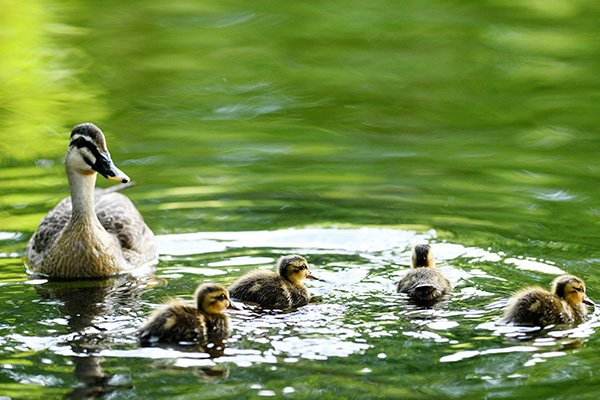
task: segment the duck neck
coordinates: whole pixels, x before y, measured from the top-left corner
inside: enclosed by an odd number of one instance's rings
[[[435,266],[434,264],[428,263],[423,264],[421,263],[413,263],[412,266],[413,269],[422,268],[434,268]]]
[[[200,311],[205,317],[210,326],[214,325],[215,323],[215,321],[217,321],[220,315],[220,314],[209,313],[203,310],[200,310]]]
[[[584,304],[581,303],[577,304],[568,303],[569,306],[573,312],[576,319],[580,319],[586,316],[587,314],[587,309]]]
[[[94,171],[85,174],[67,169],[67,176],[70,188],[72,207],[72,220],[84,220],[93,221],[97,220],[96,214],[94,208],[94,191],[97,173]]]

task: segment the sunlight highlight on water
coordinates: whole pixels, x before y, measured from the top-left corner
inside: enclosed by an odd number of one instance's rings
[[[590,320],[574,328],[528,328],[503,325],[500,318],[508,296],[499,298],[495,290],[496,284],[508,281],[494,274],[494,269],[513,266],[550,275],[562,273],[551,261],[520,257],[509,257],[486,250],[437,240],[435,230],[419,233],[410,230],[371,228],[298,228],[272,231],[237,232],[209,232],[158,236],[162,261],[154,277],[138,278],[136,284],[120,279],[98,292],[98,308],[84,320],[90,322],[76,331],[57,335],[59,331],[70,330],[79,317],[77,297],[46,280],[29,280],[23,282],[59,300],[59,306],[70,310],[66,317],[54,317],[41,321],[49,336],[32,335],[24,332],[4,336],[2,346],[6,352],[38,351],[65,357],[80,357],[151,360],[173,368],[200,369],[206,376],[229,374],[231,365],[245,369],[262,365],[277,366],[371,354],[377,359],[386,360],[388,356],[377,343],[384,341],[413,340],[424,344],[433,343],[446,347],[438,362],[443,364],[503,354],[530,353],[530,357],[520,364],[525,367],[536,365],[552,357],[562,357],[568,354],[565,349],[580,346],[600,326],[598,313],[594,313]],[[283,311],[265,310],[252,306],[229,312],[235,332],[222,349],[215,348],[206,353],[193,348],[139,348],[134,334],[150,310],[161,305],[157,302],[132,303],[151,288],[167,288],[192,284],[183,296],[188,300],[196,283],[206,280],[227,283],[251,268],[272,268],[277,258],[285,253],[298,253],[307,256],[312,270],[323,281],[307,283],[317,302],[295,310]],[[410,304],[404,295],[395,293],[395,282],[409,270],[411,246],[421,242],[432,243],[439,267],[449,278],[454,288],[452,296],[430,309]],[[488,345],[489,339],[496,337],[505,338],[502,344]],[[121,308],[117,315],[108,316],[104,310]],[[32,382],[33,376],[22,375],[19,382]],[[373,372],[369,366],[356,371],[363,374]]]

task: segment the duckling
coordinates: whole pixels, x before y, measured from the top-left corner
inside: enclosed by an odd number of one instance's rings
[[[517,325],[538,326],[542,327],[553,324],[581,323],[587,314],[586,304],[593,306],[594,304],[585,294],[586,288],[582,279],[571,275],[563,275],[554,279],[550,291],[537,286],[525,288],[518,292],[510,299],[505,311],[504,318],[507,323],[512,323]]]
[[[311,296],[306,286],[301,281],[305,279],[319,280],[310,274],[308,263],[304,257],[297,255],[288,255],[280,258],[277,265],[278,273],[272,271],[258,270],[251,271],[240,278],[230,286],[229,291],[234,299],[256,303],[264,308],[284,309],[306,305],[311,300]]]
[[[27,247],[28,264],[30,271],[59,279],[99,278],[118,274],[156,261],[158,256],[153,233],[145,223],[141,215],[129,199],[115,190],[94,190],[97,172],[109,180],[125,183],[129,182],[129,177],[115,166],[111,159],[103,132],[92,123],[84,123],[73,127],[70,137],[70,142],[65,159],[65,168],[71,196],[64,199],[42,219],[37,230],[31,238]]]
[[[449,281],[439,269],[435,268],[435,259],[431,247],[427,244],[419,244],[414,247],[412,254],[412,268],[397,284],[397,292],[407,293],[411,300],[420,303],[434,303],[439,301],[447,294],[451,291],[451,285]]]
[[[215,284],[202,284],[196,290],[194,296],[196,303],[196,307],[177,301],[172,301],[162,308],[152,313],[148,321],[138,332],[138,336],[142,345],[151,345],[155,343],[173,343],[186,342],[204,345],[208,342],[221,341],[229,337],[231,333],[230,318],[222,312],[231,306],[228,292],[223,286]]]

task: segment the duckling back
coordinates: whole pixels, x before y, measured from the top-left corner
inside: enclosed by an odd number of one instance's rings
[[[533,287],[517,293],[510,300],[505,312],[504,318],[507,323],[512,323],[517,325],[536,326],[544,326],[554,324],[566,324],[581,321],[586,313],[585,307],[571,307],[555,295],[540,287]]]
[[[276,273],[271,271],[257,270],[250,272],[243,276],[233,283],[229,289],[232,297],[240,301],[254,302],[264,308],[271,308],[284,309],[306,305],[310,301],[311,297],[306,287],[294,285],[286,280]]]
[[[416,302],[433,303],[441,300],[445,295],[449,293],[451,289],[451,285],[447,278],[438,270],[434,268],[421,267],[410,270],[397,284],[397,292],[406,293],[410,299]]]
[[[165,307],[156,311],[151,315],[149,320],[139,331],[138,335],[142,345],[151,345],[157,343],[177,343],[181,342],[204,343],[208,340],[208,326],[205,316],[198,311],[195,307],[178,302],[173,302]]]

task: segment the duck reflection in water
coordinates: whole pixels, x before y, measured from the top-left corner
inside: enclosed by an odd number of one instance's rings
[[[75,365],[74,373],[80,384],[65,397],[76,399],[86,399],[95,398],[117,389],[126,389],[131,387],[129,376],[116,376],[105,373],[101,365],[103,358],[95,355],[102,350],[109,348],[109,335],[112,333],[97,325],[104,320],[110,320],[124,313],[128,315],[134,314],[139,303],[140,294],[147,285],[139,279],[129,276],[119,276],[114,278],[99,280],[51,282],[36,286],[37,291],[41,298],[60,302],[59,310],[64,314],[72,337],[68,344],[76,355],[72,358]]]

